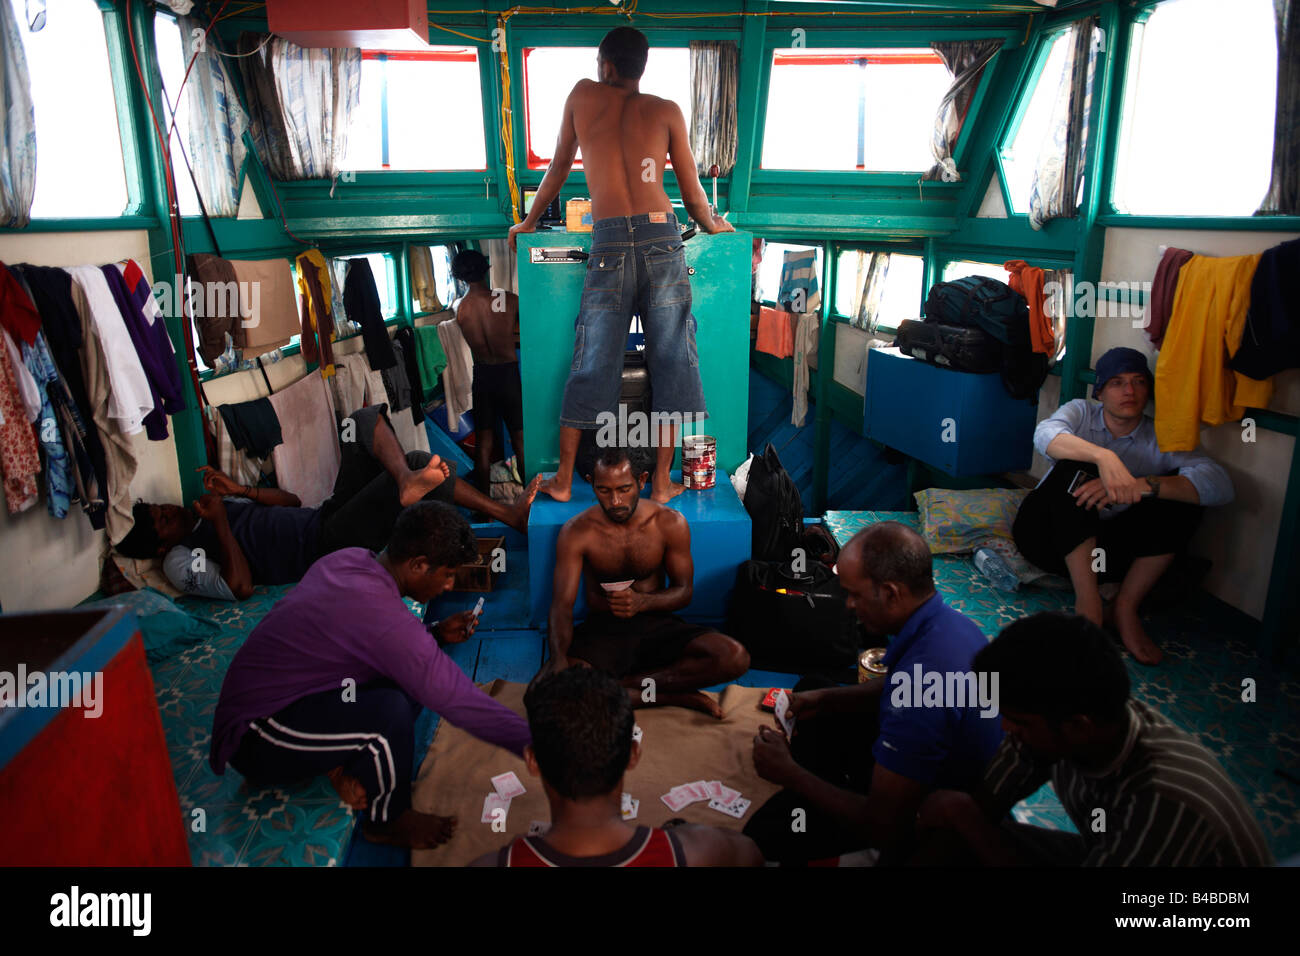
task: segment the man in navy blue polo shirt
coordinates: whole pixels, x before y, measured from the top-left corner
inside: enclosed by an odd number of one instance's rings
[[[911,844],[917,808],[933,788],[973,791],[1002,739],[995,675],[975,675],[972,660],[988,642],[973,621],[947,606],[934,590],[930,551],[922,536],[897,522],[884,522],[860,531],[841,552],[837,568],[848,605],[870,635],[892,635],[884,661],[889,677],[843,688],[805,677],[794,689],[790,705],[797,724],[792,742],[778,730],[764,727],[754,741],[753,757],[759,775],[785,788],[757,811],[744,831],[758,843],[767,859],[793,865],[871,847],[881,850],[883,863],[900,858]]]

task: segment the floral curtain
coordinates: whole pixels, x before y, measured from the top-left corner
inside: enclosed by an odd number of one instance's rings
[[[4,112],[0,122],[0,226],[23,228],[29,223],[35,187],[36,159],[35,117],[26,57],[19,26],[10,3],[0,1],[0,104]]]
[[[210,216],[235,217],[239,202],[239,173],[246,152],[243,142],[243,133],[248,127],[248,118],[239,101],[233,78],[210,36],[197,53],[184,88],[189,111],[188,153],[204,208]],[[189,17],[182,16],[178,20],[182,40],[203,35],[204,26]]]
[[[735,164],[738,139],[738,131],[736,107],[738,74],[738,47],[733,41],[692,41],[690,45],[690,61],[692,112],[689,141],[701,177],[706,177],[710,166],[717,163],[721,176],[728,176]]]

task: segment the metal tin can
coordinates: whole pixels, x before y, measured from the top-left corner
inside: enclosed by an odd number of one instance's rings
[[[858,679],[860,683],[885,676],[889,670],[882,663],[886,652],[885,648],[872,648],[865,651],[860,655],[858,663]]]
[[[686,488],[697,490],[713,488],[716,480],[716,440],[712,435],[685,436],[682,441],[682,466],[683,484]]]

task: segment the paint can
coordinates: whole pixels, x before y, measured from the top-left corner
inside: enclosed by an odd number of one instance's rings
[[[682,441],[682,468],[683,484],[686,488],[696,490],[712,489],[715,485],[716,475],[716,438],[707,435],[685,436]]]
[[[864,683],[870,680],[885,676],[888,670],[882,663],[887,650],[883,648],[872,648],[865,651],[860,655],[858,663],[858,683]]]

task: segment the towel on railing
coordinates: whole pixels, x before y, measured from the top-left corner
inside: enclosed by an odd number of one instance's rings
[[[473,356],[457,321],[451,318],[429,329],[418,329],[416,334],[436,332],[446,364],[442,374],[448,422],[453,423],[472,406]]]
[[[793,313],[767,307],[760,307],[755,350],[767,353],[779,358],[791,357],[794,352],[794,334],[792,324]]]
[[[274,448],[272,455],[279,487],[298,495],[304,507],[317,507],[331,495],[341,459],[334,413],[326,385],[320,375],[308,374],[297,382],[274,394],[269,399],[280,425],[285,440]]]

